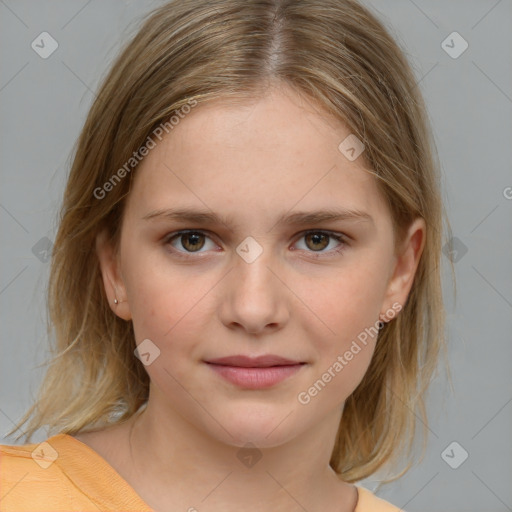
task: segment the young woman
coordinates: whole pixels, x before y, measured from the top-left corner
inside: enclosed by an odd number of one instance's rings
[[[55,335],[54,354],[37,400],[16,428],[28,423],[26,442],[39,427],[48,426],[51,437],[41,443],[0,447],[2,510],[234,511],[247,510],[370,512],[399,510],[356,483],[388,465],[411,446],[417,409],[425,423],[423,397],[443,343],[444,315],[440,278],[440,261],[444,212],[440,197],[439,175],[423,102],[406,59],[383,25],[355,0],[180,0],[156,9],[117,59],[101,87],[81,133],[64,195],[61,220],[53,251],[48,304]]]

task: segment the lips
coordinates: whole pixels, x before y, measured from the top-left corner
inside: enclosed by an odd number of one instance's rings
[[[307,363],[289,359],[274,355],[267,355],[256,357],[238,355],[208,360],[204,362],[219,376],[240,388],[254,390],[268,388],[272,387],[298,373]]]
[[[263,368],[275,366],[288,366],[300,364],[305,364],[300,361],[293,360],[274,355],[265,355],[256,357],[252,357],[240,355],[232,356],[208,360],[206,361],[207,363],[220,365],[247,368]]]

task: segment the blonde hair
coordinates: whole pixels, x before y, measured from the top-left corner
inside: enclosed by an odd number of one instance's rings
[[[52,357],[35,402],[9,435],[30,420],[25,434],[27,442],[41,426],[49,425],[49,433],[75,433],[126,421],[148,401],[149,376],[135,354],[134,326],[113,314],[106,298],[95,248],[96,235],[105,227],[117,249],[124,207],[134,172],[123,178],[100,200],[95,193],[132,157],[158,127],[192,100],[200,104],[219,98],[248,101],[262,95],[271,84],[284,84],[315,101],[329,114],[343,122],[365,145],[364,155],[391,210],[397,247],[412,220],[421,216],[426,222],[426,242],[408,299],[401,312],[381,329],[369,369],[355,391],[347,398],[329,465],[348,483],[366,478],[404,451],[410,456],[418,409],[426,435],[427,422],[423,398],[436,368],[440,349],[445,346],[444,331],[445,316],[440,275],[443,220],[449,225],[441,198],[440,171],[425,107],[407,59],[383,25],[366,9],[353,0],[181,0],[167,3],[150,13],[134,38],[127,44],[105,78],[80,134],[66,187],[52,257],[48,293],[49,332]]]

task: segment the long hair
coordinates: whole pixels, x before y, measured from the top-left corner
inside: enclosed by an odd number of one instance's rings
[[[118,247],[123,211],[138,161],[139,149],[150,142],[163,124],[168,132],[186,110],[220,97],[243,103],[262,96],[271,84],[285,84],[319,104],[325,113],[343,122],[365,145],[364,156],[391,211],[397,245],[412,220],[421,216],[426,222],[426,241],[409,296],[401,312],[381,329],[368,371],[354,392],[347,398],[329,464],[344,481],[353,482],[367,477],[405,451],[409,456],[418,417],[426,430],[425,394],[436,369],[441,348],[445,348],[445,318],[441,282],[441,265],[443,221],[449,226],[441,197],[440,170],[427,112],[408,60],[381,21],[354,0],[178,0],[167,3],[148,14],[135,36],[125,45],[103,80],[78,139],[64,195],[51,263],[48,291],[48,330],[52,357],[34,403],[9,435],[27,422],[26,441],[42,426],[48,426],[48,433],[76,433],[126,421],[148,401],[149,378],[140,360],[134,356],[135,342],[133,326],[111,312],[103,286],[95,244],[97,234],[107,227],[113,246]]]

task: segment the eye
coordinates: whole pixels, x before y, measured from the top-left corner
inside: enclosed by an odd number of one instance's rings
[[[206,247],[206,250],[211,249],[215,249],[216,245],[208,235],[202,231],[194,230],[187,230],[168,235],[164,240],[164,244],[172,246],[172,252],[176,254],[180,257],[188,257],[189,254],[205,252],[200,250]],[[310,253],[315,258],[322,257],[326,253],[332,253],[336,254],[340,253],[345,249],[347,242],[345,235],[339,233],[335,233],[324,231],[309,231],[301,234],[299,240],[304,239],[306,247],[305,249],[299,247],[299,249]],[[330,246],[332,239],[339,243],[328,250],[324,250]],[[206,241],[208,240],[212,241],[212,247],[208,248]]]
[[[323,231],[309,231],[302,234],[301,239],[304,238],[307,252],[320,253],[320,255],[331,252],[336,253],[342,252],[347,244],[346,240],[344,235],[340,234]],[[330,245],[330,240],[334,240],[338,241],[338,245],[334,244],[336,246],[328,250],[323,250]]]
[[[170,235],[166,237],[165,244],[171,245],[175,250],[175,252],[182,253],[198,253],[205,245],[205,240],[210,238],[204,233],[200,231],[191,231],[183,231]]]

